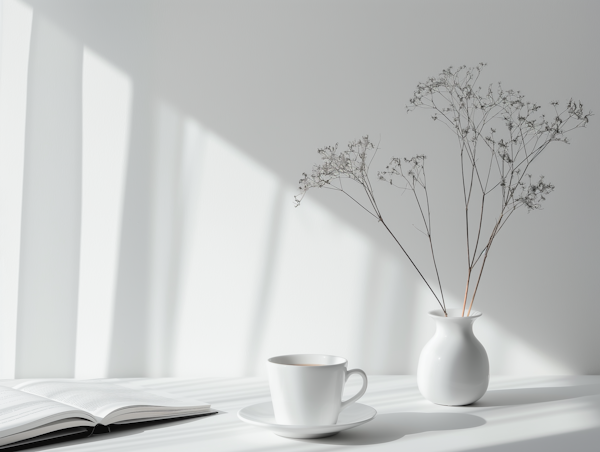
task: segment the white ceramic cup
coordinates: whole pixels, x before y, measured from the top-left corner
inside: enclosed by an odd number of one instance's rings
[[[276,420],[279,424],[288,425],[329,425],[336,424],[340,411],[363,396],[367,388],[368,380],[365,372],[359,369],[347,370],[347,360],[341,357],[318,354],[296,354],[273,357],[269,359],[267,363],[272,402]],[[356,395],[345,401],[341,400],[344,387],[347,380],[353,374],[361,375],[363,382],[362,388]]]

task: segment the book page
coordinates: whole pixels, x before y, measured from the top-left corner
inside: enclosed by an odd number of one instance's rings
[[[11,388],[0,386],[0,446],[14,441],[10,438],[17,434],[29,431],[27,435],[32,437],[38,435],[38,430],[50,424],[55,424],[55,429],[60,429],[62,421],[81,426],[92,426],[96,423],[91,415],[73,407],[30,394],[21,392]]]
[[[92,414],[98,423],[106,425],[120,420],[153,417],[159,417],[162,413],[166,417],[190,415],[203,413],[209,411],[210,405],[202,402],[165,397],[143,390],[118,384],[93,381],[49,380],[26,381],[14,387],[16,389],[57,401],[83,410]],[[138,417],[131,413],[139,413]],[[147,407],[152,407],[151,411]]]

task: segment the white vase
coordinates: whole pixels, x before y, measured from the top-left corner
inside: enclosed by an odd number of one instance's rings
[[[448,317],[445,317],[442,310],[430,311],[429,315],[436,321],[436,330],[435,334],[422,350],[419,361],[417,374],[419,390],[424,397],[435,404],[453,406],[467,405],[476,402],[485,394],[489,381],[489,363],[487,354],[483,346],[475,336],[473,332],[473,322],[483,314],[477,311],[471,311],[470,317],[461,317],[462,309],[447,309]]]

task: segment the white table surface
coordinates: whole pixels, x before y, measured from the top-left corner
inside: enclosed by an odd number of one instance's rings
[[[360,402],[374,407],[379,413],[373,421],[329,438],[306,440],[285,439],[259,428],[245,424],[237,418],[238,410],[249,405],[270,400],[267,380],[258,378],[152,379],[125,380],[139,386],[168,392],[178,397],[187,397],[208,402],[224,414],[140,428],[36,448],[28,450],[79,451],[203,451],[209,452],[232,451],[322,451],[355,450],[372,451],[528,451],[561,452],[600,451],[600,376],[556,377],[492,377],[488,393],[476,404],[466,407],[442,407],[424,400],[418,391],[415,376],[369,376],[369,389]],[[349,394],[357,389],[360,381],[349,381],[347,388]]]

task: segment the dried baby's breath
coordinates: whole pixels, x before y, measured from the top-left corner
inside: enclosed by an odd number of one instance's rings
[[[432,120],[445,126],[458,138],[458,156],[461,166],[460,174],[465,213],[467,277],[463,308],[464,315],[469,294],[471,299],[467,316],[471,310],[488,256],[495,238],[515,211],[524,207],[529,211],[538,210],[555,187],[541,176],[534,178],[531,173],[532,165],[552,142],[570,143],[566,135],[573,130],[587,126],[592,113],[584,111],[582,103],[570,100],[563,106],[557,101],[550,101],[549,112],[543,113],[539,104],[528,101],[520,91],[507,90],[499,83],[482,88],[479,84],[480,75],[486,65],[481,63],[475,67],[447,68],[438,75],[418,84],[407,107],[409,112],[419,109],[430,109]],[[294,198],[297,207],[310,188],[323,188],[341,191],[381,223],[392,236],[426,284],[442,308],[446,312],[444,295],[435,257],[431,227],[431,216],[425,166],[426,156],[421,154],[410,158],[393,158],[385,168],[377,173],[377,178],[392,186],[412,193],[417,204],[429,243],[440,296],[434,290],[385,222],[378,206],[369,176],[370,164],[378,148],[365,136],[359,140],[351,142],[345,149],[339,149],[338,145],[325,147],[318,150],[323,162],[314,166],[310,174],[304,173],[300,181],[300,194]],[[358,199],[344,188],[345,181],[357,184],[364,192],[366,202]],[[484,230],[485,218],[491,218],[491,230]],[[471,286],[472,275],[479,270],[475,286]]]

